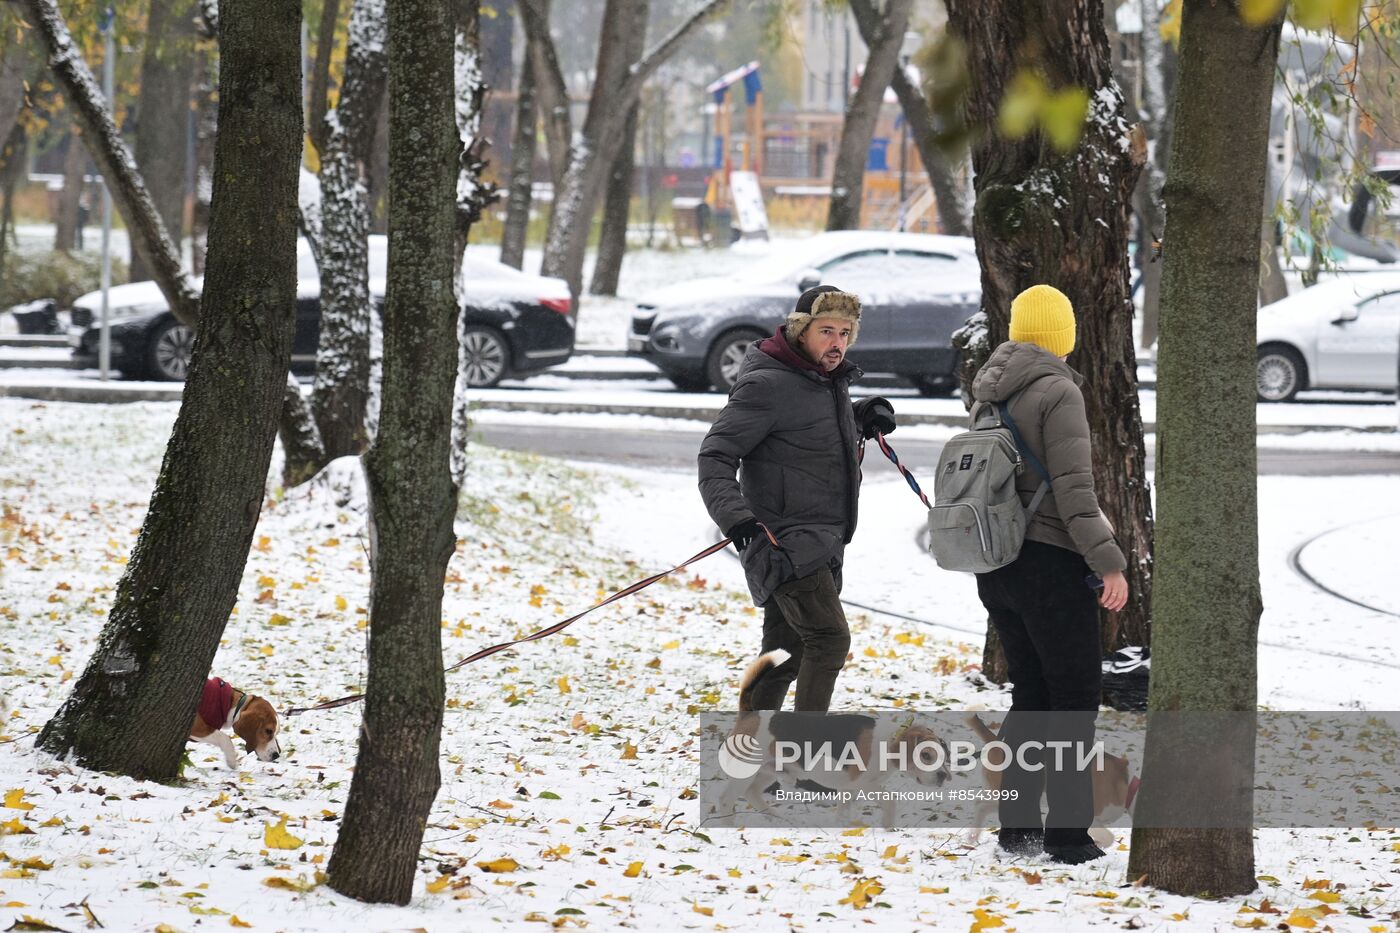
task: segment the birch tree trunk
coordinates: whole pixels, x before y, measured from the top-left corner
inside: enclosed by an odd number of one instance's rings
[[[1150,711],[1255,711],[1257,707],[1257,635],[1262,608],[1258,566],[1255,346],[1258,275],[1258,224],[1264,198],[1269,123],[1282,11],[1266,27],[1245,26],[1234,2],[1184,0],[1171,156],[1165,192],[1169,227],[1162,288],[1163,314],[1158,367],[1158,556]],[[1251,800],[1238,800],[1243,828],[1135,828],[1127,875],[1168,891],[1224,898],[1255,890]],[[1164,743],[1150,719],[1139,808],[1154,806],[1153,771],[1179,760],[1183,746]],[[1219,775],[1206,765],[1184,776],[1194,787],[1171,789],[1207,799],[1220,796]],[[1253,727],[1228,735],[1197,736],[1196,743],[1239,747],[1252,775]],[[1248,727],[1251,716],[1231,717]]]
[[[364,179],[387,74],[385,0],[355,0],[351,13],[344,79],[337,107],[327,115],[320,176],[322,233],[320,247],[321,317],[312,405],[326,460],[363,453],[368,444],[367,409],[370,392],[370,325],[371,307],[368,278],[369,197]]]
[[[274,0],[223,0],[220,30],[222,115],[216,155],[207,291],[182,402],[142,529],[119,583],[98,645],[69,697],[39,735],[39,746],[52,755],[73,757],[85,767],[168,783],[176,777],[198,699],[234,604],[260,510],[291,351],[296,291],[296,178],[301,149],[300,6]]]
[[[457,310],[453,280],[460,139],[454,117],[453,17],[451,7],[437,0],[396,0],[389,6],[390,238],[392,243],[384,318],[384,379],[380,428],[364,462],[370,505],[371,579],[369,671],[358,755],[341,829],[328,865],[329,885],[338,892],[364,901],[404,904],[411,898],[425,824],[440,781],[438,757],[445,691],[440,629],[444,575],[453,550],[456,491],[449,472],[450,419],[457,362],[455,333]]]
[[[1129,289],[1128,240],[1130,198],[1146,154],[1141,132],[1131,132],[1123,117],[1123,98],[1113,79],[1101,0],[1060,0],[1030,6],[1003,0],[973,4],[968,0],[950,0],[950,28],[965,42],[972,73],[968,103],[969,123],[986,129],[974,150],[977,250],[982,269],[981,311],[985,315],[989,350],[1007,339],[1010,302],[1023,289],[1039,282],[1054,285],[1071,298],[1077,318],[1077,344],[1068,362],[1085,376],[1084,394],[1093,444],[1094,480],[1099,502],[1113,525],[1128,562],[1129,603],[1120,613],[1101,615],[1104,649],[1148,644],[1151,600],[1152,514],[1139,402]],[[1087,91],[1089,109],[1079,142],[1062,155],[1039,133],[1007,140],[993,131],[1002,97],[1013,76],[1026,67],[1036,67],[1053,88],[1078,87]],[[968,358],[966,373],[983,361]]]
[[[869,52],[859,86],[848,105],[837,150],[826,229],[830,231],[860,229],[863,193],[863,179],[871,140],[878,121],[883,100],[898,67],[900,49],[908,22],[912,0],[886,0],[885,7],[868,45]]]

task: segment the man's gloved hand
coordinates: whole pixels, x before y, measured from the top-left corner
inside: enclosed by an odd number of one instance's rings
[[[738,552],[743,553],[748,546],[761,532],[757,519],[749,519],[738,524],[726,532],[726,537],[730,538]]]
[[[872,439],[878,434],[887,435],[894,432],[896,425],[893,408],[890,402],[882,397],[873,397],[863,401],[860,422],[862,436],[866,439]]]

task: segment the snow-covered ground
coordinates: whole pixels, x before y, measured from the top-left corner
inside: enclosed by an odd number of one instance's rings
[[[739,588],[738,564],[727,554],[585,619],[564,634],[486,660],[449,676],[440,791],[426,835],[414,901],[401,909],[352,903],[318,882],[344,807],[359,718],[356,706],[282,721],[283,760],[226,772],[213,749],[193,745],[183,781],[167,788],[79,770],[37,755],[27,733],[45,723],[86,661],[141,521],[175,409],[173,402],[102,406],[0,400],[0,626],[9,743],[0,747],[5,869],[0,870],[0,924],[29,917],[69,930],[86,926],[81,902],[110,930],[244,926],[267,930],[422,929],[445,931],[540,922],[593,928],[808,929],[822,925],[1041,930],[1266,927],[1391,930],[1400,909],[1394,890],[1400,839],[1393,828],[1258,832],[1255,895],[1218,901],[1191,900],[1129,885],[1122,845],[1101,862],[1071,869],[997,859],[989,839],[968,847],[957,833],[907,830],[706,830],[697,826],[695,711],[732,707],[738,673],[757,648],[759,617]],[[714,539],[689,473],[584,467],[475,448],[443,607],[444,660],[548,623],[643,575],[673,564]],[[1261,479],[1263,617],[1259,698],[1274,709],[1385,708],[1393,703],[1400,620],[1320,594],[1286,567],[1294,546],[1335,527],[1302,554],[1308,572],[1363,601],[1395,598],[1386,588],[1394,479]],[[367,587],[361,503],[326,484],[286,495],[272,488],[214,672],[284,708],[362,688]],[[936,706],[1005,708],[1007,696],[976,681],[982,616],[969,578],[937,572],[913,541],[923,517],[916,501],[886,463],[867,465],[861,530],[851,551],[846,598],[910,617],[851,611],[855,647],[834,699],[843,707]],[[300,845],[281,849],[267,829],[284,824]],[[354,465],[335,465],[336,484],[354,487]]]

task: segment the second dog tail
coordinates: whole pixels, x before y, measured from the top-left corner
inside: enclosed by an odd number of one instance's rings
[[[787,661],[791,656],[789,652],[783,649],[776,649],[759,656],[746,668],[741,678],[739,703],[738,710],[743,711],[753,711],[752,696],[756,684],[767,671]]]

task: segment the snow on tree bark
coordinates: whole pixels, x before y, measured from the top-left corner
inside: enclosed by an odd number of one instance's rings
[[[177,251],[155,207],[131,153],[113,121],[107,102],[75,43],[54,0],[16,0],[21,12],[35,29],[55,79],[84,128],[84,140],[112,190],[113,197],[137,250],[142,252],[174,316],[187,326],[194,327],[199,314],[199,296],[182,268]]]
[[[369,393],[369,336],[371,309],[368,278],[368,243],[370,208],[364,177],[387,74],[386,37],[386,9],[384,0],[356,0],[351,12],[344,79],[336,109],[325,114],[326,147],[321,161],[322,231],[320,247],[321,321],[312,406],[327,460],[360,453],[368,446],[366,410]]]
[[[860,229],[864,174],[871,141],[886,91],[897,69],[900,50],[913,0],[888,0],[872,39],[860,84],[848,105],[837,150],[826,229],[830,231]]]
[[[1065,291],[1077,312],[1077,344],[1070,361],[1085,377],[1084,395],[1092,438],[1095,489],[1128,561],[1129,602],[1121,613],[1101,613],[1104,648],[1148,644],[1151,602],[1152,521],[1133,342],[1127,249],[1131,195],[1146,154],[1140,129],[1132,132],[1123,117],[1123,99],[1114,81],[1101,0],[1056,0],[1032,6],[1005,0],[949,0],[950,29],[966,44],[971,76],[967,101],[969,124],[984,131],[973,149],[977,198],[975,234],[982,271],[981,309],[987,317],[991,348],[1007,339],[1010,302],[1025,287],[1044,282]],[[1012,79],[1025,67],[1035,67],[1052,87],[1080,87],[1088,96],[1088,113],[1076,146],[1063,155],[1038,133],[1011,140],[995,132],[999,107]],[[964,373],[975,372],[983,360],[967,359]]]
[[[363,901],[407,904],[412,895],[426,822],[439,785],[439,745],[445,694],[441,641],[442,596],[447,563],[454,550],[457,491],[450,475],[450,427],[457,358],[454,346],[458,311],[453,280],[460,141],[454,117],[452,10],[438,0],[397,0],[389,6],[390,160],[389,234],[394,246],[388,273],[384,333],[385,367],[381,424],[371,449],[363,458],[370,506],[371,589],[368,682],[356,765],[340,831],[327,868],[331,888]]]
[[[458,307],[462,305],[466,290],[462,275],[461,264],[472,225],[479,219],[486,206],[498,196],[495,186],[481,180],[485,165],[484,152],[489,142],[480,132],[487,88],[480,65],[480,19],[479,0],[458,0],[458,22],[454,42],[454,115],[461,147],[456,188],[456,212],[454,230],[454,282]],[[458,314],[458,370],[454,391],[451,445],[451,473],[454,484],[460,486],[466,474],[469,425],[465,316]]]
[[[71,756],[85,767],[166,782],[176,778],[199,696],[234,605],[262,502],[292,343],[296,286],[295,192],[302,133],[299,52],[300,6],[276,0],[224,0],[222,23],[221,122],[217,151],[207,290],[182,401],[140,534],[119,582],[98,645],[64,704],[39,735],[39,748],[58,757]]]

